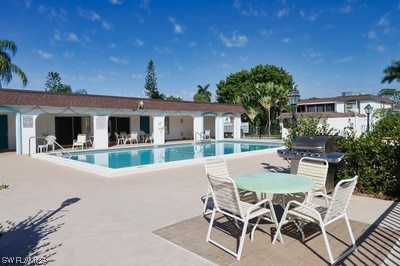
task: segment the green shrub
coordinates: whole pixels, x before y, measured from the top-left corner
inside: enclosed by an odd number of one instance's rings
[[[362,193],[371,194],[378,197],[383,197],[398,198],[400,194],[400,113],[395,115],[389,110],[380,110],[379,114],[381,119],[373,126],[373,130],[356,138],[355,131],[353,125],[349,125],[345,130],[346,136],[337,140],[342,152],[346,153],[345,159],[339,165],[336,175],[339,180],[349,178],[355,175],[359,175],[357,190]],[[298,120],[298,126],[291,129],[284,143],[291,149],[292,139],[298,136],[336,136],[337,132],[329,127],[325,120],[309,118]]]

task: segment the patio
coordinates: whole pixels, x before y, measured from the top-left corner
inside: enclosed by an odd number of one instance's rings
[[[242,260],[238,263],[235,258],[211,244],[205,242],[207,220],[201,216],[202,206],[202,199],[207,189],[203,164],[186,165],[175,169],[110,178],[102,177],[26,156],[17,156],[12,152],[0,153],[0,182],[9,185],[8,189],[0,191],[0,233],[0,252],[2,260],[14,257],[37,259],[43,258],[52,265],[121,265],[144,264],[183,265],[244,264],[255,265],[260,263],[287,264],[327,264],[327,254],[319,233],[312,228],[307,228],[316,234],[304,244],[297,238],[284,234],[285,244],[271,244],[271,226],[264,223],[260,227],[263,231],[256,231],[254,243],[246,239]],[[350,203],[349,216],[359,250],[350,255],[343,263],[347,265],[367,264],[372,265],[398,265],[400,258],[399,244],[400,238],[400,208],[399,203],[357,196],[353,196]],[[232,176],[250,172],[269,171],[281,171],[287,168],[288,164],[274,153],[266,153],[252,156],[227,160]],[[344,251],[341,241],[348,241],[345,235],[341,238],[343,225],[338,223],[339,226],[330,228],[334,243],[333,253]],[[235,245],[235,239],[226,239]]]

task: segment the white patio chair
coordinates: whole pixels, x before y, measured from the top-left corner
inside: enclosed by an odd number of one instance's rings
[[[210,242],[236,257],[238,261],[240,260],[242,252],[249,221],[254,218],[258,218],[252,229],[250,237],[251,241],[253,240],[255,230],[261,218],[271,222],[276,226],[278,225],[273,205],[270,199],[265,199],[254,204],[246,202],[240,200],[238,191],[234,180],[229,177],[223,176],[217,176],[212,174],[208,174],[208,180],[211,190],[214,202],[214,206],[207,234],[206,241]],[[236,222],[236,226],[238,226],[238,221],[242,221],[243,225],[238,248],[236,252],[229,249],[211,238],[211,233],[215,220],[216,212],[219,212],[226,216],[233,218]],[[269,208],[265,208],[268,204]]]
[[[124,143],[124,138],[121,136],[116,132],[114,134],[116,139],[117,145],[122,145],[120,144]]]
[[[280,231],[283,225],[289,222],[294,222],[297,227],[300,231],[302,236],[302,240],[304,243],[304,233],[302,229],[304,220],[318,224],[321,230],[328,254],[330,263],[333,264],[341,260],[357,248],[346,211],[352,194],[356,185],[358,177],[356,176],[350,179],[342,180],[336,185],[328,207],[310,203],[311,202],[301,203],[297,201],[290,201],[286,207],[278,227],[272,243],[274,244],[279,234],[282,243],[283,243],[281,233]],[[326,227],[330,224],[344,217],[352,245],[348,250],[334,260],[329,243],[326,231]],[[302,223],[298,226],[296,219],[300,219]]]
[[[329,197],[327,194],[326,186],[326,182],[328,171],[329,164],[326,159],[317,158],[303,157],[300,161],[298,166],[297,175],[305,176],[311,178],[315,183],[314,189],[308,193],[307,197],[307,201],[311,201],[314,196],[323,196],[327,207],[329,203]]]
[[[217,158],[210,158],[206,159],[204,164],[206,175],[211,174],[224,177],[229,177],[229,172],[227,164],[225,160],[225,159],[219,157]],[[209,185],[205,197],[203,209],[203,215],[211,214],[212,210],[207,211],[208,207],[209,198],[211,198],[212,197],[211,188]]]
[[[146,136],[145,139],[144,143],[145,142],[146,144],[149,140],[150,143],[153,143],[153,133],[151,133],[151,134]]]
[[[53,135],[49,135],[45,137],[46,145],[45,143],[46,147],[46,150],[49,150],[49,146],[51,146],[53,151],[55,150],[55,145],[56,137]]]
[[[204,132],[204,138],[206,139],[210,139],[211,138],[210,134],[210,130],[208,129],[207,128]]]
[[[134,144],[133,143],[135,140],[138,145],[139,140],[138,142],[138,133],[136,132],[134,132],[128,135],[127,136],[125,139],[124,144],[126,144],[129,140],[130,144]]]
[[[84,149],[84,144],[85,146],[87,142],[86,135],[87,134],[78,134],[77,139],[73,141],[72,149],[74,149],[74,147],[79,146],[77,147],[81,147],[81,149]]]

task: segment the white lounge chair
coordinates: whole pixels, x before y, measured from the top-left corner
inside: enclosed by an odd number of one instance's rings
[[[207,234],[206,241],[214,244],[229,253],[235,256],[237,260],[240,260],[242,252],[246,234],[249,221],[254,218],[258,218],[252,229],[250,237],[253,240],[255,230],[261,218],[271,222],[276,226],[278,225],[273,205],[270,199],[265,199],[254,204],[246,202],[240,200],[238,191],[234,180],[229,177],[217,176],[208,173],[208,179],[214,202],[214,206]],[[241,221],[243,225],[238,247],[236,252],[229,249],[211,238],[211,233],[216,216],[216,212],[219,212],[226,216],[233,218],[236,222],[236,226],[240,226],[237,221]],[[265,208],[268,204],[269,208]]]
[[[303,242],[305,237],[302,229],[304,220],[315,223],[320,227],[329,257],[329,261],[332,265],[341,260],[357,248],[350,224],[347,214],[347,208],[352,194],[356,185],[357,180],[357,176],[350,179],[342,180],[336,185],[328,207],[310,203],[308,202],[304,203],[300,203],[297,201],[290,201],[286,207],[278,227],[272,243],[274,244],[279,235],[282,243],[283,243],[281,233],[280,231],[283,225],[289,222],[294,222],[301,233]],[[340,218],[344,218],[351,241],[351,247],[341,255],[334,260],[333,257],[326,231],[326,227],[332,223],[340,219]],[[299,225],[295,219],[299,219],[303,222]]]
[[[84,149],[84,147],[86,144],[87,143],[86,134],[78,134],[77,139],[73,141],[72,149],[77,146],[77,147],[81,147],[81,149]]]

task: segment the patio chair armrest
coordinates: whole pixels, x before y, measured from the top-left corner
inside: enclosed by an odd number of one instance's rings
[[[298,202],[294,200],[293,201],[289,201],[285,209],[285,212],[289,211],[290,205],[298,205],[296,206],[304,208],[311,212],[315,213],[319,218],[321,221],[322,219],[320,212],[319,212],[315,209],[309,206],[308,206],[307,202],[306,204]]]
[[[255,209],[265,204],[265,202],[266,204],[267,202],[271,209],[272,207],[273,209],[273,205],[271,200],[269,199],[264,199],[260,201],[258,201],[258,202],[254,204],[248,209],[247,214],[251,214]]]

